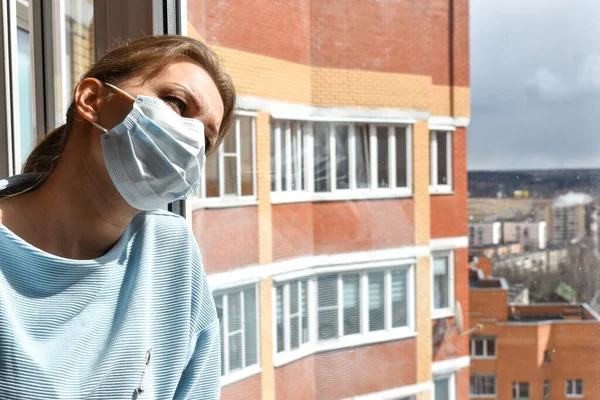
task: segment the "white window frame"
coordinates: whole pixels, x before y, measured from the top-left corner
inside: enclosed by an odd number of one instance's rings
[[[275,175],[276,189],[271,194],[271,203],[281,203],[311,201],[328,201],[373,198],[389,198],[408,197],[412,196],[413,186],[413,151],[412,146],[413,130],[411,124],[375,124],[355,122],[329,122],[319,121],[318,123],[326,126],[329,145],[329,172],[328,176],[330,191],[322,192],[315,192],[314,187],[315,170],[314,161],[314,150],[315,124],[310,122],[281,120],[273,120],[272,123],[291,122],[301,123],[303,127],[304,141],[304,190],[282,190],[281,185],[281,139],[288,137],[280,129],[274,133],[275,142]],[[336,179],[336,139],[335,126],[348,126],[349,188],[338,189]],[[357,188],[357,158],[356,150],[357,126],[364,126],[369,137],[369,177],[370,185],[366,188]],[[389,188],[379,188],[377,184],[377,145],[376,127],[388,127]],[[395,128],[405,129],[406,135],[406,187],[397,187],[396,168]],[[286,163],[287,183],[290,176],[290,161]],[[286,152],[290,151],[286,145]]]
[[[472,336],[470,342],[472,351],[470,355],[472,359],[495,359],[497,356],[497,346],[496,337],[488,336]],[[475,345],[474,343],[478,341],[483,341],[483,345],[484,355],[477,355],[474,353]],[[495,355],[491,356],[487,354],[488,350],[487,345],[490,340],[494,340],[494,354]]]
[[[531,386],[529,382],[513,382],[513,392],[516,394],[516,398],[513,394],[513,400],[530,400],[531,398]],[[520,387],[522,384],[527,385],[528,391],[528,396],[526,397],[520,397],[519,392],[520,394]]]
[[[473,398],[483,398],[496,397],[497,395],[497,378],[495,374],[485,373],[475,373],[471,374],[470,379],[477,378],[485,379],[488,378],[493,378],[494,384],[494,393],[490,394],[473,393],[471,390],[472,390],[472,386],[470,384],[470,391],[469,389],[470,397]],[[480,385],[485,386],[483,382]]]
[[[447,374],[434,376],[433,381],[448,380],[449,390],[448,389],[449,396],[449,400],[456,400],[456,375],[457,374],[453,373],[451,374]],[[436,399],[435,398],[435,385],[433,385],[432,392],[432,400]]]
[[[432,252],[430,259],[431,265],[430,283],[431,291],[431,295],[430,299],[431,303],[431,313],[432,319],[436,319],[453,317],[455,312],[454,308],[455,298],[455,266],[454,251],[442,251],[438,252]],[[435,288],[434,283],[434,259],[439,258],[444,258],[448,257],[448,307],[437,309],[435,308],[434,299],[434,292]]]
[[[453,159],[452,155],[453,143],[453,132],[451,131],[430,130],[430,194],[451,194],[453,190]],[[438,152],[437,133],[446,133],[447,137],[447,165],[448,183],[444,185],[437,184],[438,178],[438,163],[437,158]]]
[[[344,266],[332,272],[318,271],[314,272],[309,276],[278,282],[273,286],[273,338],[274,366],[280,366],[311,354],[367,344],[413,337],[416,335],[415,314],[416,310],[415,287],[415,265],[413,260],[379,263],[363,266],[359,269],[355,266]],[[285,332],[285,321],[284,325],[284,351],[277,353],[277,314],[276,291],[279,286],[301,280],[308,280],[308,319],[309,341],[296,349],[288,351],[287,341],[290,337]],[[325,275],[336,275],[338,292],[336,307],[338,311],[338,337],[325,340],[318,340],[318,292],[317,277]],[[360,294],[360,333],[343,335],[343,275],[359,275]],[[384,271],[385,330],[369,332],[368,287],[368,272]],[[391,271],[405,269],[407,273],[406,281],[407,287],[407,326],[392,328]],[[284,313],[283,318],[286,322],[285,304],[286,300],[284,285]]]
[[[308,184],[309,170],[307,164],[307,139],[306,128],[307,122],[291,120],[271,120],[272,130],[272,137],[275,154],[275,170],[271,171],[275,176],[275,190],[272,192],[283,193],[289,193],[308,192]],[[286,188],[282,187],[282,155],[281,151],[282,145],[284,141],[286,154]],[[292,154],[292,137],[297,136],[298,143],[302,142],[302,146],[298,146],[296,154]],[[292,159],[294,158],[298,166],[302,164],[302,168],[297,168],[296,176],[292,176]],[[296,189],[291,188],[294,180],[296,184]]]
[[[298,279],[275,285],[274,288],[276,290],[278,286],[283,288],[282,292],[283,308],[283,327],[284,345],[282,353],[285,352],[289,352],[302,351],[305,347],[310,346],[311,342],[310,315],[310,311],[313,306],[311,303],[312,299],[310,295],[310,279]],[[298,292],[298,316],[300,333],[299,340],[299,347],[295,349],[291,349],[291,320],[293,316],[291,313],[290,300],[290,285],[297,284],[299,289]],[[303,281],[307,281],[307,297],[308,329],[309,333],[307,342],[303,343],[301,331],[302,321],[302,297],[301,286]],[[275,339],[277,343],[278,337],[278,333],[276,329]],[[276,303],[277,299],[275,295],[274,299],[274,303]],[[277,349],[275,346],[275,351],[277,354]],[[277,323],[275,317],[275,325]]]
[[[223,341],[221,344],[223,352],[223,359],[222,361],[224,373],[221,377],[221,387],[231,383],[259,373],[261,368],[260,347],[261,338],[260,327],[260,319],[259,288],[257,284],[253,284],[214,293],[213,298],[222,297],[223,306],[222,317]],[[240,316],[241,336],[242,368],[232,371],[229,368],[229,336],[232,334],[229,332],[228,297],[235,294],[239,294],[241,303]],[[257,363],[246,366],[246,358],[245,325],[245,291],[252,288],[255,290],[256,320],[256,349]]]
[[[236,139],[236,153],[225,153],[222,141],[217,152],[211,157],[218,157],[218,166],[219,196],[215,197],[206,197],[206,168],[203,169],[199,187],[196,191],[192,199],[192,209],[207,208],[218,208],[248,205],[257,205],[257,186],[256,133],[256,113],[237,110],[235,113],[234,132]],[[252,175],[253,195],[242,196],[242,178],[241,155],[241,125],[239,117],[245,117],[250,118],[251,128],[252,162]],[[225,157],[236,157],[237,194],[225,194],[224,189],[225,174],[224,173]]]
[[[583,398],[584,396],[584,384],[583,379],[567,379],[565,382],[565,396],[568,398]],[[577,386],[576,385],[577,381],[581,381],[581,385],[582,391],[581,393],[576,393]],[[571,383],[573,391],[572,393],[569,393],[568,390],[569,383]]]

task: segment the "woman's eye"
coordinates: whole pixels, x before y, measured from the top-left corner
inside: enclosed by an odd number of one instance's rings
[[[186,108],[186,104],[180,99],[176,97],[172,96],[167,96],[163,98],[163,101],[172,108],[176,112],[180,115],[184,115]]]

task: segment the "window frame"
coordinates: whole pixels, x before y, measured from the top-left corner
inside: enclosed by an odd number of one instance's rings
[[[431,319],[437,319],[446,318],[455,316],[455,266],[454,251],[450,250],[451,251],[438,251],[432,252],[430,259],[431,265],[430,283],[431,287]],[[448,306],[443,308],[436,309],[434,301],[435,297],[434,272],[434,260],[437,258],[448,258]]]
[[[583,379],[567,379],[565,382],[565,397],[570,398],[583,398],[584,396],[584,386]],[[581,381],[581,393],[577,393],[577,382]],[[572,393],[569,393],[568,389],[569,387],[569,383],[571,383],[573,391]]]
[[[261,342],[260,319],[260,297],[258,284],[250,284],[212,293],[214,299],[222,296],[222,320],[219,328],[222,332],[223,339],[220,345],[223,356],[221,362],[221,367],[223,372],[221,376],[221,386],[223,386],[260,372],[261,370],[261,353],[260,346]],[[230,332],[228,332],[229,325],[228,302],[230,295],[240,294],[240,321],[242,338],[241,341],[242,369],[229,370],[229,338]],[[245,339],[246,335],[245,324],[245,291],[249,289],[254,289],[255,293],[256,318],[256,354],[257,360],[256,364],[246,365],[246,343]]]
[[[494,392],[490,394],[474,393],[472,391],[473,387],[474,386],[470,385],[469,396],[472,398],[482,398],[497,397],[497,376],[492,373],[472,373],[470,376],[470,380],[474,378],[493,378]],[[485,387],[485,383],[482,383],[484,387]]]
[[[512,388],[513,392],[513,400],[530,400],[531,398],[531,387],[529,383],[530,382],[513,382]],[[527,397],[521,397],[520,394],[521,385],[526,385],[528,394]]]
[[[449,400],[456,400],[456,373],[449,374],[445,374],[437,375],[433,377],[432,398],[432,400],[435,400],[435,382],[437,381],[448,380],[448,391],[449,397],[448,395]]]
[[[355,121],[351,122],[339,121],[310,121],[271,119],[271,124],[278,123],[297,123],[302,125],[304,152],[304,190],[283,190],[280,185],[281,179],[281,161],[282,157],[281,142],[282,134],[281,129],[272,136],[278,141],[272,146],[274,151],[276,171],[272,171],[275,175],[275,189],[271,193],[271,203],[281,203],[311,201],[328,201],[371,198],[386,198],[409,197],[413,196],[413,129],[412,124],[402,123],[374,123]],[[317,124],[326,126],[326,139],[329,145],[328,170],[327,178],[330,190],[317,192],[314,183],[316,169],[314,147]],[[337,189],[337,179],[336,130],[337,126],[348,126],[348,150],[349,188]],[[377,140],[376,127],[387,127],[388,133],[389,187],[383,188],[377,187]],[[369,186],[364,188],[359,188],[357,184],[357,152],[356,141],[358,136],[358,126],[363,126],[368,137],[369,142],[368,162]],[[397,186],[398,180],[396,176],[396,132],[397,128],[404,129],[406,140],[406,186]],[[286,165],[286,175],[289,175],[289,161]],[[290,149],[286,145],[286,153],[290,153]]]
[[[452,154],[453,146],[454,132],[450,130],[429,130],[430,148],[430,187],[430,194],[452,194],[453,192],[453,153]],[[448,183],[444,185],[437,184],[438,178],[438,151],[437,134],[439,133],[445,133],[447,136],[446,140],[447,152],[446,160],[447,164]]]
[[[416,317],[415,264],[413,260],[403,261],[387,262],[384,267],[376,264],[372,267],[345,266],[334,271],[318,271],[309,275],[301,276],[275,282],[273,286],[273,350],[275,366],[280,366],[310,354],[367,344],[399,339],[416,336]],[[295,349],[286,350],[285,337],[284,331],[284,350],[277,353],[277,300],[276,295],[277,287],[284,286],[284,294],[283,298],[285,302],[285,285],[292,282],[297,282],[307,280],[309,341]],[[335,275],[338,292],[336,304],[337,315],[338,335],[331,339],[319,340],[318,335],[319,326],[318,289],[317,278],[327,275]],[[384,271],[384,300],[385,330],[369,331],[368,288],[368,273]],[[359,275],[359,294],[360,326],[359,333],[344,334],[344,328],[343,277],[348,275]],[[406,326],[393,327],[392,274],[396,270],[406,270]],[[286,321],[285,303],[283,320]]]
[[[471,336],[470,341],[471,348],[470,357],[473,359],[493,359],[497,358],[497,344],[495,336]],[[477,355],[474,353],[475,345],[475,341],[483,341],[483,345],[484,355]],[[494,341],[494,356],[487,355],[488,351],[487,343],[492,340]]]
[[[235,110],[235,120],[233,126],[236,143],[236,153],[226,153],[223,146],[224,140],[221,142],[217,151],[212,157],[218,157],[217,162],[218,167],[217,176],[219,183],[219,195],[214,197],[206,197],[206,167],[202,171],[199,185],[192,198],[192,209],[195,210],[201,208],[218,208],[247,205],[257,205],[257,168],[256,145],[256,121],[257,113],[240,110]],[[240,117],[250,118],[251,127],[252,163],[252,181],[253,195],[242,195],[242,178],[243,172],[241,158],[242,158],[241,141],[241,126]],[[237,175],[236,190],[237,194],[233,195],[224,193],[224,183],[225,179],[224,166],[226,157],[236,157],[236,177]]]

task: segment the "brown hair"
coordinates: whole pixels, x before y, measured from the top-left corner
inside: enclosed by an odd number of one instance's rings
[[[81,79],[90,78],[95,78],[103,82],[118,85],[126,80],[140,78],[144,82],[158,75],[171,63],[184,60],[195,62],[206,70],[216,84],[224,105],[224,113],[219,132],[218,139],[213,148],[218,146],[232,122],[236,98],[235,90],[230,76],[223,71],[219,60],[215,53],[204,44],[190,37],[175,35],[147,36],[133,41],[110,51],[92,66]],[[39,187],[56,167],[65,148],[72,129],[73,120],[75,115],[75,105],[72,101],[66,113],[66,123],[47,134],[44,139],[37,145],[28,158],[23,169],[23,173],[42,173],[42,179],[34,186]]]

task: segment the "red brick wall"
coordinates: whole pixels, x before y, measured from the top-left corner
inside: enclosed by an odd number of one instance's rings
[[[430,0],[426,2],[409,0],[339,0],[335,1],[305,0],[274,1],[268,0],[211,0],[192,1],[188,6],[188,19],[203,37],[210,43],[303,64],[332,68],[355,69],[415,74],[432,76],[434,84],[450,84],[450,51],[454,54],[454,84],[467,86],[469,81],[468,10],[468,0],[453,0],[453,18],[449,13],[449,0]],[[449,38],[451,18],[454,22],[453,43],[451,48]]]
[[[411,199],[392,200],[357,201],[349,202],[323,202],[314,204],[314,230],[315,254],[332,254],[345,252],[375,250],[414,244],[414,201]]]
[[[261,400],[261,375],[257,374],[249,378],[236,382],[221,389],[221,400]]]
[[[470,399],[470,368],[463,368],[456,373],[456,399]]]
[[[202,253],[204,266],[207,273],[214,273],[221,272],[252,264],[257,264],[259,260],[258,243],[258,213],[256,207],[239,207],[223,209],[205,209],[194,212],[192,217],[193,231]]]
[[[431,212],[431,238],[455,237],[468,235],[467,206],[467,187],[466,144],[466,128],[457,128],[452,136],[453,152],[452,156],[453,186],[454,194],[448,195],[432,195],[430,200]]]
[[[276,399],[294,400],[315,399],[315,356],[309,356],[275,369]]]
[[[289,204],[273,205],[271,209],[272,211],[272,220],[273,260],[279,260],[297,257],[312,255],[314,247],[313,224],[313,203],[293,203]]]
[[[416,340],[411,338],[406,340],[390,342],[356,348],[352,350],[347,349],[320,354],[315,356],[315,399],[337,399],[384,390],[416,383]]]

